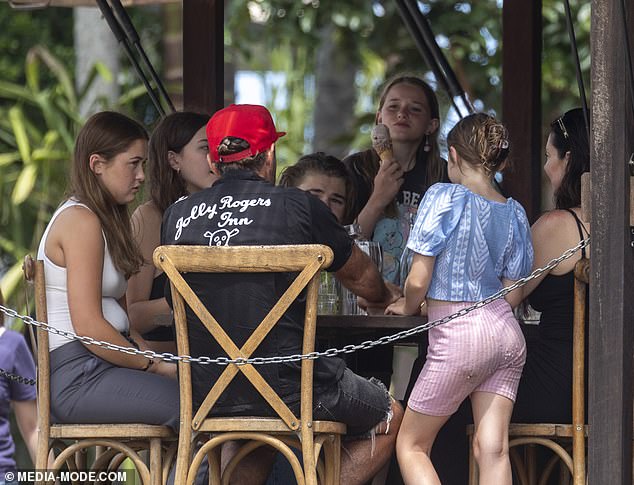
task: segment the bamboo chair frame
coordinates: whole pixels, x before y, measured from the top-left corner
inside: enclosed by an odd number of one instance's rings
[[[576,264],[574,270],[573,358],[572,385],[572,424],[545,423],[533,424],[511,423],[509,429],[509,446],[512,462],[520,485],[545,485],[557,461],[561,461],[570,473],[573,485],[586,485],[586,439],[588,435],[588,427],[585,423],[585,348],[586,296],[589,280],[590,262],[588,258],[582,258]],[[466,428],[470,438],[469,465],[469,485],[478,485],[478,471],[473,452],[473,438],[474,428],[472,424]],[[537,472],[535,451],[536,446],[543,446],[553,451],[554,455],[541,474]],[[525,459],[523,462],[513,447],[525,446]]]
[[[175,446],[177,438],[174,432],[167,426],[140,424],[50,424],[50,361],[48,332],[39,326],[36,333],[37,339],[35,345],[37,357],[37,388],[38,440],[36,454],[36,470],[48,470],[49,456],[51,450],[57,449],[61,451],[54,459],[50,470],[58,470],[65,464],[72,470],[86,469],[86,450],[95,447],[101,447],[91,468],[95,470],[111,470],[127,456],[134,464],[143,485],[158,485],[166,483],[170,465],[176,452]],[[47,312],[44,266],[41,260],[36,261],[27,255],[24,261],[23,272],[27,281],[33,283],[36,313],[36,318],[39,322],[48,323]],[[149,468],[139,455],[140,450],[149,450]],[[173,444],[163,451],[165,443]]]
[[[170,281],[173,303],[178,351],[180,355],[190,355],[185,303],[191,308],[230,359],[249,358],[297,297],[306,289],[306,306],[302,352],[306,354],[314,351],[317,300],[320,270],[329,266],[333,259],[332,249],[321,245],[282,245],[278,246],[235,246],[231,247],[183,246],[161,246],[154,251],[154,264],[165,272]],[[226,484],[239,461],[254,449],[265,444],[278,449],[289,460],[299,485],[316,484],[318,473],[322,483],[339,484],[341,436],[347,431],[343,423],[327,421],[313,421],[313,360],[301,360],[301,389],[300,416],[294,414],[252,364],[229,364],[214,384],[195,415],[193,415],[191,371],[190,362],[178,361],[181,399],[181,423],[176,470],[177,483],[193,485],[196,472],[205,457],[209,459],[210,483]],[[181,272],[224,273],[274,273],[287,272],[298,273],[296,278],[240,349],[235,344],[182,277]],[[238,372],[242,373],[270,405],[277,417],[209,417],[210,411]],[[248,440],[220,476],[219,451],[222,443],[235,440]],[[210,436],[192,459],[192,441],[203,432]],[[290,448],[300,449],[303,454],[303,467]],[[323,448],[324,454],[323,462],[319,458]]]

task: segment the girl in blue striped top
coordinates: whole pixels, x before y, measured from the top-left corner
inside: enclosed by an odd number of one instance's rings
[[[434,184],[425,194],[407,245],[415,254],[405,286],[404,297],[387,308],[386,313],[407,315],[418,314],[426,304],[430,321],[442,318],[489,296],[530,273],[533,256],[529,225],[524,210],[519,203],[498,193],[491,184],[494,174],[505,167],[509,149],[508,132],[502,124],[486,114],[478,113],[464,118],[452,129],[447,138],[449,149],[448,174],[452,183]],[[526,352],[525,341],[512,309],[521,300],[521,294],[516,291],[481,308],[430,330],[427,359],[410,397],[397,443],[397,456],[406,484],[435,484],[440,482],[429,457],[432,445],[439,430],[468,396],[471,400],[476,430],[474,437],[474,453],[480,467],[480,484],[512,485],[511,470],[508,455],[508,427]]]

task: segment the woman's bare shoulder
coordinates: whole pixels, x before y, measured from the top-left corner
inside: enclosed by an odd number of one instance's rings
[[[575,245],[579,239],[579,235],[575,219],[568,211],[562,210],[552,210],[542,215],[533,225],[531,229],[533,244],[535,251],[536,262],[540,263],[559,256],[566,250]],[[557,274],[568,271],[569,262],[565,262],[558,268],[552,272]]]
[[[162,221],[163,214],[160,211],[152,201],[148,201],[136,208],[131,217],[132,226],[134,234],[138,234],[142,231],[148,230],[148,228],[160,228]]]
[[[49,258],[56,264],[67,268],[72,255],[79,255],[83,258],[90,253],[95,253],[98,259],[98,252],[103,251],[104,242],[101,222],[96,214],[84,206],[77,205],[66,208],[57,216],[52,225],[46,241],[46,251]]]
[[[147,201],[136,208],[133,213],[132,216],[133,219],[156,220],[161,221],[163,215],[153,201]]]
[[[65,209],[59,214],[55,220],[55,225],[73,228],[81,227],[82,230],[95,229],[101,230],[101,223],[96,213],[82,205],[74,205]]]
[[[555,229],[560,230],[570,227],[572,228],[576,227],[575,219],[567,210],[553,209],[542,214],[532,227],[533,232],[540,231],[550,231]]]

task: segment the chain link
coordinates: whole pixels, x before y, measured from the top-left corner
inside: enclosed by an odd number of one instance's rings
[[[331,348],[321,352],[312,352],[308,354],[295,354],[283,356],[244,358],[230,359],[226,357],[220,357],[214,358],[205,356],[197,357],[186,355],[174,355],[168,352],[160,353],[149,350],[141,351],[131,347],[123,347],[109,342],[96,340],[90,337],[77,335],[73,332],[57,329],[43,322],[39,322],[28,316],[19,315],[15,310],[0,305],[0,311],[10,317],[22,319],[27,324],[41,328],[51,333],[60,335],[70,340],[78,340],[87,345],[92,345],[133,355],[141,355],[150,359],[160,359],[170,362],[185,362],[206,365],[214,364],[225,366],[231,364],[242,365],[249,364],[258,365],[296,362],[308,359],[313,360],[323,357],[333,357],[343,354],[348,354],[386,344],[418,334],[467,314],[505,296],[514,290],[523,286],[528,282],[539,277],[589,244],[589,237],[580,241],[576,246],[569,249],[560,256],[552,260],[543,267],[535,269],[531,274],[518,280],[511,285],[486,298],[441,319],[423,324],[394,334],[381,337],[373,341],[366,341],[353,345],[347,345],[339,349]]]
[[[29,378],[24,377],[19,375],[10,373],[0,368],[0,377],[4,377],[18,382],[22,384],[30,385],[34,385],[36,384],[36,380]]]

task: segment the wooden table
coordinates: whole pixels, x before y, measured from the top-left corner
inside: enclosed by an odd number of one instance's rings
[[[403,330],[414,328],[427,322],[427,316],[405,316],[383,315],[317,315],[317,324],[319,329],[325,328],[342,330],[349,329],[370,329],[392,331],[397,332]]]
[[[317,315],[317,333],[319,338],[325,340],[328,346],[341,347],[350,343],[358,343],[362,340],[375,340],[380,337],[397,333],[401,331],[414,328],[427,322],[427,316],[364,315]],[[395,341],[392,345],[401,343],[416,344],[419,348],[419,354],[426,354],[427,344],[427,331]]]
[[[349,344],[358,344],[366,340],[375,341],[381,337],[395,334],[402,331],[414,328],[427,322],[427,317],[419,316],[355,315],[317,315],[317,334],[321,350],[333,348],[340,349]],[[377,377],[389,386],[391,381],[395,377],[393,373],[391,348],[402,345],[415,346],[419,357],[425,355],[427,351],[428,339],[427,330],[413,335],[388,343],[369,351],[364,350],[350,354],[341,355],[345,360],[349,368],[362,375]],[[411,369],[400,368],[396,379],[400,384],[399,399],[404,393]],[[380,351],[381,347],[387,347],[385,351]]]

